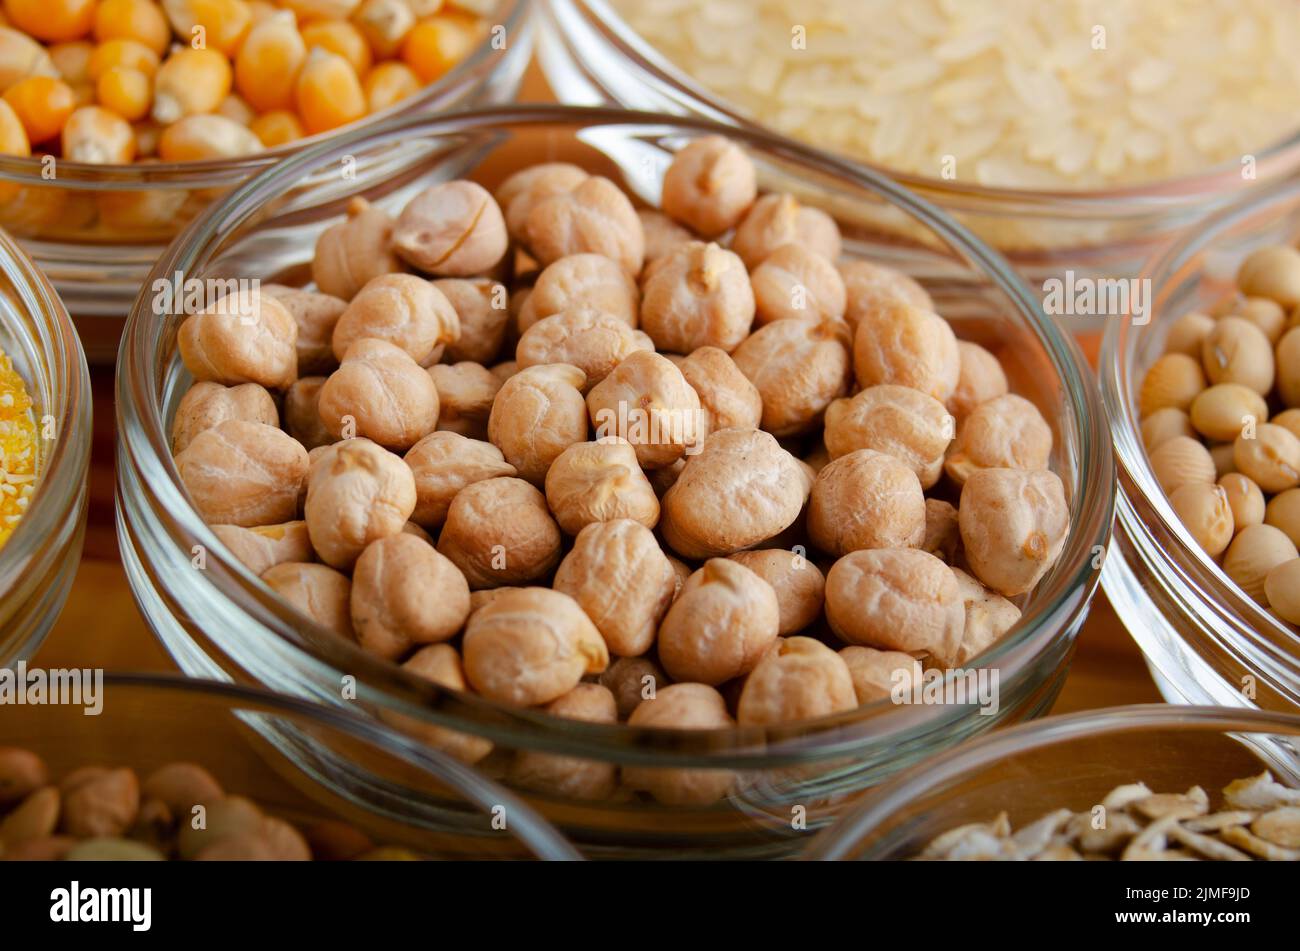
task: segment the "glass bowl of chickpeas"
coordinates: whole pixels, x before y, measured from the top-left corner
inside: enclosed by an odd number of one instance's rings
[[[0,669],[31,657],[54,625],[71,588],[81,554],[87,510],[87,477],[92,444],[91,395],[87,363],[75,330],[55,290],[12,238],[0,230]]]
[[[315,147],[232,192],[161,259],[156,274],[181,275],[220,296],[171,309],[142,294],[127,328],[119,368],[119,535],[127,573],[147,621],[186,672],[241,679],[330,705],[349,701],[504,780],[592,854],[787,854],[855,794],[910,762],[996,724],[1041,714],[1058,691],[1097,578],[1112,516],[1111,454],[1094,380],[1073,341],[1053,328],[1003,261],[943,215],[886,180],[761,132],[729,132],[711,122],[616,110],[521,107],[401,121]],[[427,161],[397,179],[366,184],[304,214],[283,198],[297,179],[397,142],[425,148]],[[859,228],[884,208],[930,229],[918,281],[863,244]]]
[[[1290,183],[1267,188],[1194,228],[1146,267],[1141,278],[1150,282],[1151,321],[1121,320],[1108,327],[1101,356],[1103,394],[1112,423],[1119,470],[1117,534],[1103,576],[1109,597],[1144,652],[1162,690],[1171,702],[1224,704],[1292,711],[1300,704],[1300,612],[1295,601],[1300,526],[1295,505],[1300,496],[1300,332],[1294,330],[1296,298],[1286,282],[1300,281],[1300,254],[1293,245],[1300,232],[1300,188]]]
[[[46,686],[44,702],[12,706],[0,727],[0,861],[396,861],[524,859],[571,860],[579,856],[550,825],[513,794],[453,758],[413,742],[370,719],[249,688],[167,675],[86,670],[62,672]],[[405,788],[439,789],[441,810],[421,810],[405,805]],[[365,772],[365,786],[349,781],[352,771]]]
[[[130,303],[162,249],[216,196],[282,157],[345,128],[408,113],[480,106],[513,99],[531,52],[532,10],[523,0],[64,0],[52,6],[29,0],[10,0],[0,32],[0,187],[6,188],[0,219],[49,276],[77,321],[92,360],[112,360]],[[408,157],[400,147],[342,172],[350,177],[394,175]],[[298,186],[303,197],[339,178],[330,175]]]

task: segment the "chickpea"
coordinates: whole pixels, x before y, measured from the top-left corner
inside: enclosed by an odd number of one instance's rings
[[[356,563],[352,581],[350,612],[353,629],[361,646],[377,656],[392,660],[404,655],[412,645],[432,644],[448,640],[458,633],[469,615],[470,603],[469,587],[464,577],[448,559],[427,543],[403,532],[376,540],[366,547]]]
[[[1266,516],[1266,506],[1262,491],[1251,479],[1238,473],[1230,473],[1220,477],[1218,485],[1224,489],[1233,518],[1234,532],[1240,532],[1244,527],[1262,523]]]
[[[773,251],[750,275],[756,306],[756,320],[761,325],[783,319],[843,320],[847,304],[844,280],[832,263],[820,255],[800,245],[788,244]]]
[[[754,295],[744,263],[737,255],[714,244],[691,241],[676,248],[657,261],[655,269],[645,280],[640,315],[641,326],[660,350],[688,354],[701,347],[714,346],[731,353],[746,337],[753,323],[756,307]]]
[[[1006,597],[1012,597],[1029,592],[1059,558],[1069,530],[1069,512],[1061,479],[1050,470],[983,469],[973,473],[964,485],[958,507],[960,532],[967,560],[975,576],[986,585]]]
[[[944,466],[948,476],[960,486],[979,468],[1001,468],[1035,470],[1047,468],[1053,443],[1051,428],[1035,405],[1019,395],[1009,394],[980,405],[963,421],[949,450]]]
[[[177,343],[183,363],[196,380],[233,385],[251,382],[273,389],[284,389],[297,378],[296,351],[297,324],[284,306],[270,296],[255,291],[248,294],[232,294],[219,299],[202,312],[188,316],[178,331]]]
[[[519,706],[533,706],[552,702],[575,688],[585,674],[600,674],[609,664],[608,652],[600,634],[575,601],[567,595],[547,588],[522,588],[504,593],[470,616],[463,642],[465,675],[473,688],[487,698]]]
[[[482,186],[470,181],[456,180],[429,186],[409,201],[400,214],[392,232],[391,247],[402,259],[422,271],[444,277],[464,277],[491,271],[506,254],[508,240],[505,219],[496,201]]]
[[[1254,600],[1264,606],[1269,605],[1264,582],[1272,569],[1299,556],[1296,546],[1282,529],[1266,524],[1257,524],[1241,529],[1228,547],[1223,557],[1222,566],[1225,573]]]
[[[260,577],[271,589],[315,622],[339,635],[352,639],[354,635],[349,608],[351,583],[347,575],[327,566],[314,563],[284,562],[271,567]]]
[[[1216,557],[1224,551],[1232,540],[1234,532],[1233,512],[1228,500],[1228,492],[1217,484],[1201,483],[1192,483],[1181,486],[1170,495],[1170,502],[1180,519],[1196,541],[1212,557]]]
[[[944,403],[955,390],[960,374],[960,355],[955,336],[947,322],[936,313],[893,302],[877,311],[863,314],[857,325],[853,350],[855,375],[861,387],[891,383],[914,388]]]
[[[934,485],[942,473],[945,453],[952,439],[955,423],[941,402],[917,390],[891,384],[883,384],[865,388],[849,399],[836,400],[826,409],[824,439],[827,451],[833,460],[860,449],[870,449],[891,455],[914,471],[926,490]]]
[[[417,524],[431,530],[441,527],[453,498],[467,485],[487,479],[516,476],[516,469],[505,461],[501,451],[494,445],[449,432],[435,432],[423,438],[406,453],[405,461],[413,475],[416,493],[416,503],[410,518]]]
[[[1264,511],[1263,522],[1280,529],[1296,544],[1300,547],[1300,489],[1293,488],[1280,493],[1268,501]],[[1258,499],[1262,503],[1262,492]]]
[[[198,382],[193,384],[180,401],[172,427],[172,439],[173,453],[180,453],[189,445],[197,434],[229,419],[236,419],[278,427],[279,417],[274,400],[265,388],[255,383],[247,383],[229,387],[214,382]]]
[[[452,500],[437,548],[461,570],[472,589],[525,584],[548,575],[561,559],[561,536],[559,527],[551,517],[542,493],[529,483],[517,478],[501,477],[474,482],[464,487]]]
[[[731,428],[744,429],[757,429],[761,423],[763,404],[759,391],[724,350],[716,347],[701,347],[674,362],[691,388],[697,392],[703,416],[701,438],[714,431]]]
[[[500,208],[504,210],[510,237],[520,242],[526,241],[526,224],[533,207],[541,201],[554,195],[567,194],[591,176],[587,171],[571,163],[554,162],[535,165],[516,172],[507,178],[498,188],[494,196]]]
[[[936,659],[942,666],[955,667],[964,665],[1000,640],[1020,620],[1021,612],[1013,603],[987,588],[978,580],[957,568],[952,568],[959,587],[965,617],[961,641],[955,653],[950,656],[936,655]]]
[[[737,225],[753,203],[758,193],[753,163],[740,147],[720,135],[711,135],[692,142],[677,152],[664,176],[662,187],[662,208],[667,215],[704,237],[715,238]]]
[[[681,371],[668,359],[650,350],[636,350],[623,359],[604,379],[589,391],[586,402],[587,411],[598,438],[618,437],[631,443],[641,467],[653,469],[666,466],[697,449],[704,438],[703,422],[698,395],[686,381]]]
[[[1199,362],[1204,340],[1216,324],[1215,317],[1199,312],[1190,312],[1180,317],[1172,323],[1165,339],[1165,352],[1187,355]]]
[[[294,319],[297,326],[296,348],[298,374],[327,374],[337,363],[332,346],[332,338],[335,326],[348,306],[347,302],[331,295],[274,284],[263,284],[261,292],[282,304]]]
[[[782,549],[764,549],[738,552],[727,557],[744,565],[769,584],[776,593],[780,612],[778,633],[784,636],[808,628],[820,617],[824,601],[825,578],[821,571],[803,554]]]
[[[311,266],[313,280],[321,292],[345,300],[350,300],[370,281],[379,276],[403,271],[405,267],[390,247],[395,222],[385,210],[371,205],[364,198],[354,197],[348,205],[346,219],[324,230],[318,238]]]
[[[910,654],[898,651],[883,651],[859,645],[851,645],[840,649],[839,654],[849,668],[858,706],[892,698],[897,690],[904,695],[910,695],[914,680],[921,676],[921,664]]]
[[[414,509],[416,496],[414,475],[402,459],[365,438],[354,438],[324,448],[311,466],[305,506],[305,516],[312,545],[322,561],[334,568],[349,570],[365,548],[374,540],[399,533]]]
[[[363,436],[388,449],[404,451],[436,428],[440,409],[437,389],[430,375],[401,348],[380,339],[362,338],[350,346],[340,366],[321,388],[318,398],[318,411],[327,431],[335,440]]]
[[[146,777],[141,787],[142,796],[146,802],[151,800],[163,803],[174,817],[190,817],[195,805],[207,805],[224,798],[225,794],[217,780],[203,767],[188,762],[173,762],[160,767]]]
[[[1276,365],[1277,369],[1276,380],[1278,394],[1286,406],[1291,407],[1300,406],[1300,327],[1295,327],[1285,333],[1278,342],[1276,352]]]
[[[1210,387],[1198,394],[1191,405],[1190,420],[1196,430],[1208,439],[1218,441],[1232,441],[1242,434],[1243,429],[1251,425],[1264,422],[1268,419],[1268,409],[1263,397],[1250,388],[1234,383],[1222,383]]]
[[[1172,407],[1185,411],[1189,410],[1194,399],[1206,386],[1206,378],[1199,360],[1182,353],[1167,353],[1156,360],[1143,379],[1138,398],[1139,414],[1143,418],[1163,408]]]
[[[1009,390],[1007,378],[1000,361],[990,352],[977,344],[958,340],[959,372],[957,384],[947,401],[947,408],[959,422],[982,404],[1007,394]]]
[[[251,801],[241,796],[227,796],[215,802],[206,805],[205,824],[182,823],[179,829],[177,852],[182,860],[194,860],[210,848],[228,839],[246,840],[249,836],[260,840],[266,818],[260,809]],[[262,857],[267,859],[271,857],[269,849],[263,851]]]
[[[753,546],[784,531],[798,518],[806,496],[802,473],[797,462],[770,434],[757,430],[722,430],[707,437],[700,454],[690,457],[680,476],[662,499],[660,529],[667,544],[684,558],[704,558],[730,554]]]
[[[611,797],[617,785],[617,766],[610,762],[525,750],[521,750],[516,755],[509,774],[511,781],[522,788],[545,792],[571,799],[600,800]],[[546,705],[543,709],[549,715],[566,719],[609,724],[617,723],[617,708],[614,696],[607,688],[598,684],[580,683],[567,693]]]
[[[863,316],[900,303],[926,311],[935,311],[935,305],[927,291],[912,278],[902,272],[884,265],[864,260],[848,260],[839,264],[838,269],[846,287],[846,303],[845,318],[855,332]]]
[[[734,362],[758,389],[763,404],[762,427],[778,437],[801,434],[816,426],[829,403],[848,392],[852,379],[849,350],[851,342],[847,325],[839,320],[808,321],[802,320],[781,320],[760,328],[734,350]]]
[[[5,847],[6,851],[24,841],[52,836],[58,824],[61,803],[58,789],[50,786],[44,786],[30,794],[0,820],[0,846]]]
[[[671,683],[656,662],[644,657],[619,657],[600,675],[599,682],[611,691],[616,700],[618,717],[622,720],[626,720],[643,700],[653,699],[659,690]]]
[[[493,403],[503,383],[482,364],[465,361],[453,364],[436,364],[427,370],[439,396],[439,427],[463,433],[466,429],[486,435],[486,427]]]
[[[1191,483],[1214,483],[1218,477],[1215,463],[1209,452],[1199,440],[1184,436],[1176,436],[1165,441],[1150,454],[1150,462],[1153,473],[1166,494],[1170,494],[1180,486]]]
[[[589,176],[574,188],[538,199],[528,212],[523,228],[524,244],[543,267],[569,255],[591,252],[603,255],[615,261],[631,275],[639,274],[644,260],[644,237],[640,220],[627,196],[612,182],[600,176]]]
[[[501,449],[504,457],[517,471],[520,476],[540,486],[552,462],[569,446],[586,440],[588,434],[587,407],[582,395],[586,377],[582,370],[568,364],[551,364],[524,368],[505,381],[498,393],[489,416],[488,431],[490,441]]]
[[[1278,493],[1300,485],[1300,439],[1283,427],[1266,423],[1257,426],[1253,435],[1246,433],[1240,434],[1234,444],[1233,457],[1237,470],[1252,479],[1265,493]]]
[[[924,494],[916,474],[904,463],[890,455],[863,448],[835,459],[818,473],[812,489],[807,518],[808,535],[819,549],[838,556],[865,549],[918,547],[924,542],[926,515]]]
[[[560,564],[554,579],[554,589],[572,597],[597,626],[611,653],[622,657],[643,655],[653,644],[657,629],[676,593],[678,576],[649,528],[627,518],[590,523],[579,532],[573,548]]]
[[[1268,246],[1256,250],[1246,257],[1240,266],[1237,275],[1237,284],[1242,294],[1269,298],[1289,309],[1300,305],[1300,252],[1293,248],[1285,246]]]
[[[259,576],[272,567],[285,562],[306,562],[312,560],[314,554],[311,545],[305,521],[298,520],[276,525],[268,525],[246,528],[234,525],[213,525],[212,529],[217,536],[252,573]]]
[[[769,194],[756,199],[737,226],[732,239],[732,250],[736,252],[750,271],[757,269],[769,255],[781,247],[790,244],[800,245],[835,263],[841,254],[841,239],[838,227],[833,218],[820,209],[802,205],[794,196],[787,194]]]
[[[422,720],[395,713],[380,714],[386,722],[417,738],[424,743],[464,763],[472,765],[487,757],[493,751],[493,743],[484,737],[451,729]],[[470,693],[460,655],[452,645],[444,643],[423,646],[400,666],[408,673],[447,689],[463,693]]]
[[[659,520],[660,505],[652,487],[638,464],[634,447],[615,437],[614,439],[575,444],[567,448],[554,462],[546,475],[545,490],[548,505],[563,531],[570,535],[576,535],[589,524],[627,518],[652,529]]]
[[[959,584],[950,568],[933,556],[914,548],[855,551],[835,561],[826,578],[826,616],[834,632],[848,643],[906,652],[924,651],[943,657],[954,656],[962,639],[965,615]]]
[[[774,648],[766,653],[746,679],[739,699],[737,721],[741,726],[754,725],[761,726],[819,717],[856,708],[858,704],[852,676],[844,659],[830,648],[813,638],[797,636],[779,640]]]
[[[442,292],[430,282],[410,274],[391,274],[378,277],[367,283],[354,297],[336,323],[332,336],[333,355],[341,362],[351,346],[361,339],[378,338],[402,349],[421,366],[434,362],[436,349],[458,339],[461,331],[458,317],[450,302]]]
[[[1251,389],[1265,396],[1274,386],[1275,366],[1273,349],[1264,333],[1252,323],[1239,317],[1226,317],[1219,320],[1204,340],[1202,346],[1202,361],[1209,383],[1238,383]]]
[[[320,392],[327,378],[319,375],[300,378],[291,385],[284,395],[284,430],[309,450],[330,444],[335,440],[326,428],[319,411],[319,400]]]
[[[692,232],[678,224],[661,212],[651,209],[638,209],[637,213],[642,225],[645,238],[645,266],[643,273],[656,261],[665,256],[678,246],[697,239]]]
[[[62,797],[61,824],[66,833],[77,838],[121,837],[134,823],[140,805],[139,782],[133,771],[125,768],[84,767],[69,774],[59,786]]]
[[[458,317],[460,332],[458,339],[446,343],[445,356],[453,362],[467,361],[488,364],[501,353],[510,317],[504,286],[488,279],[473,279],[445,278],[431,282],[449,302]]]
[[[210,524],[230,524],[248,527],[289,521],[297,515],[300,490],[308,469],[307,451],[289,436],[272,426],[235,419],[229,419],[201,432],[174,458],[178,473],[201,516]]]
[[[1275,566],[1269,572],[1265,579],[1265,595],[1270,608],[1285,621],[1292,624],[1300,624],[1300,559],[1293,559]]]
[[[558,314],[579,305],[588,306],[614,317],[633,329],[637,326],[641,294],[635,281],[619,263],[600,254],[582,253],[559,258],[541,271],[535,283],[527,305],[534,321]],[[521,332],[529,328],[521,326]]]
[[[49,779],[48,769],[42,759],[36,754],[28,750],[16,747],[0,747],[0,805],[8,807],[20,802],[32,793],[48,783]]]
[[[697,683],[681,683],[664,687],[638,705],[629,717],[628,726],[651,729],[712,730],[724,729],[735,726],[722,695],[712,687]],[[677,806],[707,806],[721,800],[732,788],[736,778],[731,771],[715,769],[661,768],[626,766],[623,770],[623,782],[631,788],[645,791],[660,803]]]
[[[1195,438],[1197,434],[1188,413],[1173,406],[1167,406],[1152,413],[1143,418],[1140,424],[1140,431],[1145,449],[1151,453],[1166,441],[1178,436]]]
[[[750,672],[777,639],[780,616],[779,602],[773,588],[754,572],[737,562],[714,557],[689,577],[680,594],[667,611],[658,633],[658,653],[665,670],[674,680],[698,682],[714,686]]]
[[[578,367],[586,374],[586,388],[594,386],[611,373],[622,360],[637,350],[653,350],[652,346],[639,339],[632,327],[617,317],[585,304],[575,304],[565,310],[540,320],[525,331],[519,341],[515,357],[520,368],[549,364],[567,364]]]
[[[955,560],[960,541],[960,534],[957,508],[947,502],[939,499],[926,498],[925,503],[925,534],[920,548],[950,564]]]

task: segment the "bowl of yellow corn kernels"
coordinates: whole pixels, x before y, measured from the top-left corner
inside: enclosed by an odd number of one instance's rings
[[[433,111],[486,105],[513,98],[529,56],[532,22],[527,0],[3,0],[0,32],[0,220],[49,277],[75,317],[92,360],[115,354],[119,324],[104,317],[124,317],[159,252],[217,195],[273,161],[341,130],[415,110]],[[411,157],[400,147],[378,160],[344,166],[301,187],[299,199],[307,204],[339,182],[396,175]]]
[[[55,622],[72,585],[81,552],[87,510],[87,477],[92,441],[91,394],[86,360],[74,326],[54,289],[12,237],[0,230],[0,669],[33,654]]]

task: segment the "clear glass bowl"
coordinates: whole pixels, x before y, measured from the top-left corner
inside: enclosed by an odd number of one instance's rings
[[[37,487],[26,512],[0,551],[0,668],[31,657],[51,630],[62,609],[74,579],[82,549],[87,509],[87,479],[92,439],[92,400],[86,359],[77,334],[58,295],[16,242],[0,229],[0,345],[26,384],[38,428]]]
[[[172,414],[189,381],[176,352],[177,317],[156,318],[143,298],[129,321],[119,361],[119,537],[128,576],[145,618],[184,670],[195,674],[249,678],[278,691],[338,704],[340,676],[355,676],[361,702],[490,738],[501,751],[539,750],[618,764],[735,769],[741,774],[738,794],[713,807],[672,808],[625,797],[592,804],[537,794],[530,799],[572,838],[594,850],[625,854],[692,851],[749,855],[792,851],[804,831],[790,827],[791,808],[804,805],[814,826],[849,796],[920,757],[994,725],[1043,713],[1056,695],[1097,579],[1101,546],[1108,541],[1113,505],[1112,460],[1094,379],[1073,341],[1044,320],[1032,297],[1000,258],[937,210],[881,177],[758,131],[729,131],[754,157],[764,186],[790,189],[839,218],[848,256],[862,254],[860,221],[885,207],[929,230],[930,246],[913,249],[940,308],[961,334],[1001,351],[1016,389],[1037,403],[1056,430],[1053,464],[1066,484],[1074,529],[1059,561],[1028,601],[1021,625],[980,660],[1000,670],[1001,702],[997,715],[980,715],[971,708],[874,705],[841,715],[768,730],[679,731],[634,729],[560,720],[434,687],[305,621],[239,564],[197,515],[178,482],[167,435]],[[337,162],[340,155],[385,151],[396,141],[424,149],[428,158],[412,174],[383,185],[356,185],[371,201],[393,208],[429,182],[468,175],[491,187],[522,164],[562,159],[603,171],[653,206],[672,150],[720,128],[706,121],[610,110],[522,107],[435,118],[409,119],[322,145],[248,182],[211,210],[160,260],[156,273],[301,281],[317,234],[341,215],[344,203],[301,211],[284,198],[295,182]],[[207,550],[206,570],[190,567],[195,545]]]
[[[1118,278],[1131,276],[1154,251],[1192,222],[1258,183],[1288,176],[1300,168],[1300,133],[1256,154],[1255,180],[1246,181],[1238,163],[1184,178],[1138,186],[1092,191],[1058,191],[986,187],[869,165],[944,209],[1007,257],[1034,288],[1071,270],[1079,278]],[[701,117],[748,129],[767,128],[690,77],[635,32],[604,0],[552,0],[543,7],[538,39],[538,58],[559,101],[584,105],[608,104]],[[889,246],[901,235],[916,237],[909,223],[884,215],[876,222],[877,240]],[[1098,317],[1070,316],[1059,319],[1075,333],[1103,329]]]
[[[228,793],[244,796],[301,829],[323,820],[345,822],[367,835],[377,846],[403,847],[430,859],[579,859],[561,835],[518,798],[472,769],[408,739],[366,717],[234,685],[163,674],[105,673],[95,705],[11,706],[0,720],[0,745],[26,748],[42,756],[55,780],[86,764],[130,768],[142,779],[158,767],[175,761],[194,762],[209,770]],[[438,790],[439,809],[420,808],[418,791]]]
[[[390,108],[344,128],[241,159],[180,163],[138,163],[130,165],[97,165],[58,160],[52,175],[40,158],[0,157],[0,225],[16,237],[53,283],[76,320],[92,362],[111,361],[116,354],[122,325],[143,280],[169,242],[216,197],[282,158],[343,133],[373,126],[396,116],[448,111],[507,102],[514,98],[532,53],[533,5],[525,0],[499,0],[489,20],[505,28],[505,46],[489,38],[446,76]],[[397,174],[418,158],[397,144],[391,150],[355,163],[347,173],[360,181],[381,181]],[[330,201],[341,176],[335,171],[294,184],[298,202]]]
[[[1237,265],[1254,247],[1295,240],[1300,234],[1300,182],[1291,181],[1264,188],[1198,226],[1150,262],[1140,275],[1151,282],[1152,321],[1140,324],[1128,317],[1111,323],[1103,339],[1100,362],[1103,397],[1111,425],[1118,464],[1117,522],[1114,541],[1102,574],[1108,598],[1145,655],[1163,695],[1171,702],[1257,707],[1290,712],[1300,711],[1300,639],[1295,628],[1274,617],[1232,582],[1183,527],[1152,471],[1139,429],[1136,395],[1146,370],[1162,352],[1168,328],[1181,313],[1204,308],[1234,289]]]
[[[1157,792],[1180,792],[1200,784],[1217,804],[1220,791],[1231,781],[1270,770],[1278,782],[1294,787],[1300,784],[1300,716],[1204,707],[1172,707],[1158,704],[1118,707],[1044,719],[987,736],[935,757],[874,791],[811,844],[804,857],[815,860],[899,860],[913,857],[938,834],[967,823],[989,821],[1006,810],[1014,830],[1058,808],[1087,811],[1117,785],[1141,781]]]

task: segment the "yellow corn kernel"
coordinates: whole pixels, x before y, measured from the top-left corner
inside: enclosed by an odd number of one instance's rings
[[[90,32],[94,21],[96,0],[4,0],[4,11],[13,26],[35,38],[47,42],[57,42],[79,39]]]
[[[150,232],[165,241],[174,236],[182,216],[182,209],[189,195],[188,189],[154,187],[131,191],[117,191],[101,192],[95,195],[100,224],[114,232],[132,232],[137,236]],[[137,158],[137,164],[153,164],[157,160]]]
[[[135,148],[137,159],[156,154],[162,130],[161,126],[149,119],[145,119],[132,124],[136,144]]]
[[[280,0],[280,6],[293,12],[300,24],[321,19],[347,19],[356,9],[361,0]]]
[[[53,45],[48,48],[48,53],[61,79],[71,84],[86,82],[89,78],[89,62],[95,48],[93,44],[87,41],[72,41]]]
[[[244,126],[249,126],[256,114],[250,106],[237,94],[232,93],[225,98],[215,111],[215,113],[235,121]]]
[[[0,27],[0,93],[21,79],[36,75],[58,77],[58,72],[44,47],[16,29]]]
[[[96,94],[94,83],[87,81],[73,84],[71,86],[74,96],[74,100],[76,107],[95,104]]]
[[[273,3],[268,0],[249,0],[248,5],[249,7],[253,25],[259,24],[279,11],[279,8]]]
[[[416,18],[422,20],[426,18],[432,17],[440,13],[444,6],[444,0],[406,0]]]
[[[399,51],[403,40],[415,25],[416,17],[405,0],[365,0],[353,17],[353,21],[366,39],[376,57],[386,59],[395,57]]]
[[[152,114],[154,119],[165,124],[176,121],[186,116],[212,112],[231,91],[232,73],[229,61],[221,53],[209,48],[199,49],[184,47],[171,54],[159,68],[155,80],[154,101]]]
[[[8,355],[0,350],[0,490],[0,547],[5,544],[27,510],[37,487],[38,428],[30,396],[23,378],[17,373]]]
[[[205,114],[188,116],[166,127],[159,139],[158,155],[164,162],[185,162],[237,157],[263,151],[262,143],[255,134],[235,121],[220,115]]]
[[[290,108],[293,102],[295,81],[306,58],[306,48],[291,12],[279,11],[251,29],[236,56],[235,65],[235,86],[242,97],[258,112]]]
[[[481,40],[481,31],[477,22],[460,15],[446,14],[417,23],[406,36],[401,49],[401,58],[413,70],[423,83],[431,83],[442,77],[469,55]]]
[[[364,77],[372,67],[373,59],[370,47],[361,31],[351,22],[340,20],[319,20],[304,25],[301,30],[303,40],[309,51],[314,47],[319,47],[342,57],[350,64],[358,77]]]
[[[288,110],[274,110],[255,117],[249,127],[267,149],[276,148],[305,137],[306,133],[296,115]]]
[[[151,77],[155,75],[159,67],[159,59],[152,49],[137,40],[126,38],[115,38],[104,42],[95,47],[88,62],[87,78],[94,83],[105,73],[114,68],[123,68],[137,70]]]
[[[245,0],[162,0],[163,8],[177,36],[192,47],[213,49],[232,57],[252,26],[252,12]]]
[[[80,107],[72,112],[62,130],[62,149],[64,157],[72,161],[96,164],[127,164],[133,160],[135,153],[135,136],[130,124],[120,116],[104,108],[92,105]]]
[[[111,69],[99,77],[96,86],[96,94],[99,104],[131,122],[144,118],[149,112],[152,101],[152,90],[149,76],[138,70],[120,67]]]
[[[30,144],[21,120],[13,108],[4,99],[0,99],[0,154],[19,156],[29,156],[31,152]]]
[[[22,124],[29,143],[40,143],[56,137],[75,108],[75,95],[71,87],[61,80],[42,76],[34,76],[20,81],[6,91],[3,98],[10,105]]]
[[[94,36],[97,42],[103,43],[113,39],[130,39],[142,43],[160,57],[166,52],[172,40],[172,31],[164,12],[153,0],[101,0],[95,14],[94,27]]]
[[[368,114],[373,114],[388,108],[419,90],[421,86],[418,78],[412,70],[402,62],[390,61],[378,64],[366,77],[363,86],[367,101]]]
[[[449,0],[449,5],[467,14],[480,18],[487,18],[494,13],[499,4],[499,0]]]
[[[366,112],[366,100],[357,76],[347,61],[341,57],[317,47],[312,50],[298,77],[295,96],[296,110],[306,131],[310,135],[336,128],[363,117]]]

